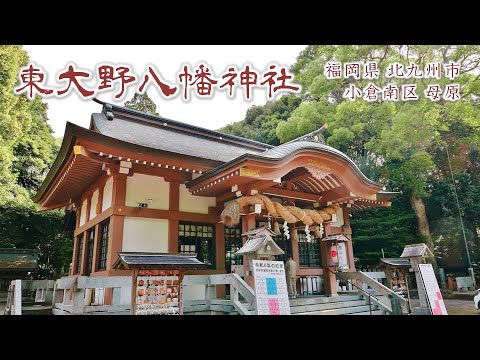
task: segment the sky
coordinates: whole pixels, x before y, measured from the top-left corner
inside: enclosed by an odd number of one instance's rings
[[[62,84],[56,81],[57,74],[73,62],[79,69],[86,69],[95,73],[96,66],[104,63],[130,65],[137,77],[141,78],[149,65],[154,65],[164,80],[174,86],[178,86],[177,75],[184,64],[189,64],[192,70],[202,62],[206,62],[215,76],[220,78],[230,64],[242,70],[246,64],[250,64],[260,72],[266,71],[271,63],[288,67],[295,62],[296,57],[307,45],[229,45],[221,46],[179,45],[175,46],[157,45],[153,46],[73,45],[68,46],[58,45],[25,45],[24,48],[30,56],[30,61],[41,67],[47,73],[46,84],[56,88]],[[181,94],[172,99],[161,97],[158,89],[151,85],[146,91],[157,106],[157,111],[161,116],[210,129],[217,129],[233,122],[243,119],[249,106],[265,104],[267,100],[266,89],[256,89],[250,101],[246,101],[239,91],[234,99],[229,98],[224,91],[217,92],[213,97],[201,99],[195,95],[187,102],[183,100]],[[61,98],[50,97],[45,99],[48,104],[49,123],[56,137],[63,136],[66,123],[68,121],[84,127],[89,127],[91,113],[101,111],[101,105],[91,100],[82,99],[76,92],[70,92],[68,96]],[[95,95],[98,99],[123,106],[124,102],[132,98],[138,85],[132,85],[121,101],[115,101],[114,96],[115,92],[109,91]],[[176,92],[183,92],[180,86]],[[93,80],[93,84],[98,80]]]

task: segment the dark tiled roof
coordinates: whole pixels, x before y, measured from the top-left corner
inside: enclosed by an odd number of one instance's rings
[[[217,161],[226,162],[245,154],[259,154],[272,147],[266,144],[233,136],[167,119],[150,115],[119,107],[114,107],[114,116],[113,120],[108,120],[104,113],[94,113],[92,117],[94,129],[104,135],[127,142],[160,150]]]
[[[273,158],[283,158],[288,155],[298,150],[305,149],[305,148],[320,149],[325,151],[334,153],[340,156],[353,163],[345,154],[338,150],[334,148],[324,144],[318,142],[310,141],[297,141],[293,142],[290,142],[283,144],[271,149],[264,151],[261,155],[262,157]]]
[[[34,250],[28,249],[0,249],[0,270],[8,272],[9,271],[35,271],[37,268],[37,256]]]
[[[411,266],[409,259],[401,258],[383,258],[381,259],[380,259],[383,264],[384,262],[384,264],[396,267],[401,267],[410,268]]]
[[[330,146],[318,142],[310,141],[296,140],[272,148],[259,153],[251,154],[244,154],[239,157],[234,159],[230,162],[222,164],[212,169],[207,173],[196,179],[191,182],[192,185],[200,182],[218,172],[238,162],[247,158],[258,159],[264,159],[270,161],[277,161],[285,158],[293,154],[298,151],[309,150],[320,151],[333,154],[339,157],[350,164],[357,173],[369,184],[379,185],[366,177],[352,160],[344,153]]]
[[[123,252],[118,254],[119,258],[114,265],[115,268],[122,267],[129,269],[134,268],[155,268],[159,269],[164,268],[168,269],[175,268],[195,268],[204,266],[205,264],[198,260],[195,253],[184,253],[180,254],[170,253],[156,253],[134,252]]]

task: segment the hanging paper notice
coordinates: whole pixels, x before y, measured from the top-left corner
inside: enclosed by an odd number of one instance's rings
[[[256,306],[258,315],[290,315],[290,306],[288,296],[285,273],[284,263],[280,261],[253,260],[253,272],[255,284],[256,296]]]

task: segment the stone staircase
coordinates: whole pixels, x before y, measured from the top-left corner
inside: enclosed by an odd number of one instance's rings
[[[348,295],[340,295],[332,297],[320,296],[300,298],[290,300],[291,315],[370,315],[370,311],[369,300],[358,294],[350,294]],[[372,315],[385,315],[385,312],[376,305],[377,304],[371,303]]]
[[[370,315],[369,304],[368,299],[357,293],[352,294],[344,294],[332,297],[322,296],[302,297],[290,300],[291,315]],[[225,314],[234,315],[238,314],[233,305],[230,304],[228,300],[221,300],[217,299],[211,301],[210,308],[211,312],[198,312],[194,314]],[[379,308],[377,304],[371,303],[372,315],[386,315],[385,311]],[[254,307],[246,303],[242,302],[250,315],[255,315]],[[204,310],[199,307],[198,310]]]
[[[217,315],[233,315],[237,314],[248,315],[254,315],[255,292],[236,274],[216,274],[214,275],[190,275],[184,277],[184,290],[189,286],[196,286],[201,285],[205,286],[205,298],[188,300],[184,299],[183,314],[198,315],[204,314]],[[291,315],[384,315],[393,313],[389,299],[385,299],[392,291],[370,278],[363,274],[359,274],[361,281],[366,282],[372,288],[368,291],[377,294],[371,298],[371,305],[368,295],[358,292],[342,292],[335,296],[316,296],[300,297],[290,300]],[[231,298],[223,299],[215,299],[215,285],[230,285]],[[374,290],[378,288],[382,291]],[[349,272],[346,276],[351,275]]]

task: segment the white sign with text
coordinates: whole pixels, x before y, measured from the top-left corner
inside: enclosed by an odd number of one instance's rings
[[[420,273],[424,286],[429,304],[433,315],[448,315],[438,284],[433,268],[431,264],[420,264],[418,265]]]
[[[256,295],[256,301],[257,315],[290,315],[290,307],[285,274],[284,263],[280,261],[254,260],[252,261]]]

